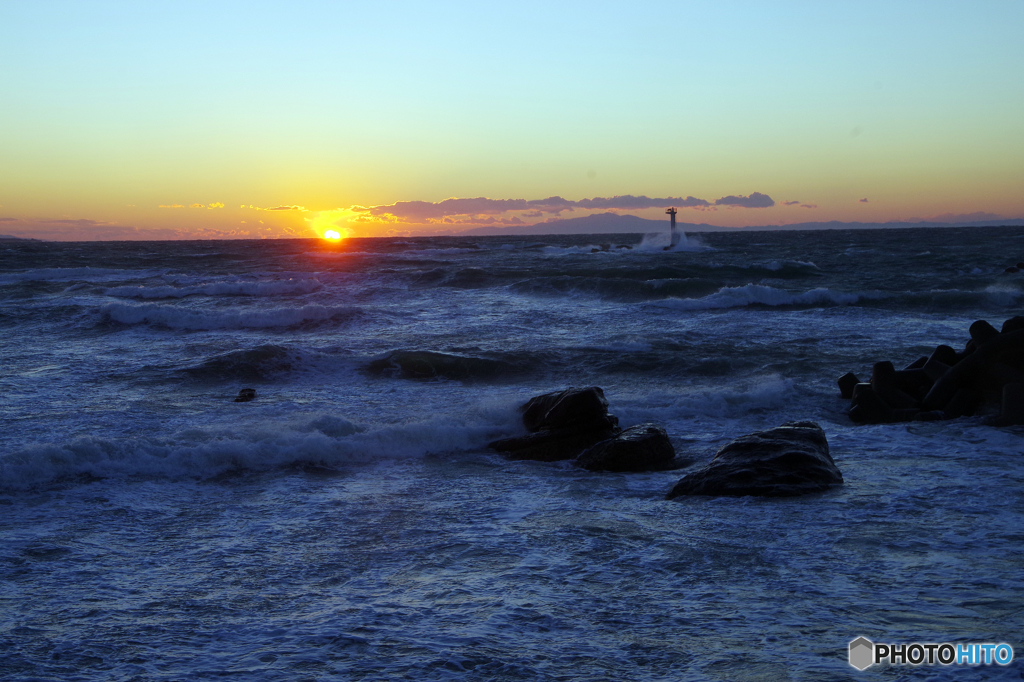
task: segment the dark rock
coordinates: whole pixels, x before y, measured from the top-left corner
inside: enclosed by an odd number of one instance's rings
[[[755,496],[777,497],[799,495],[827,490],[831,486],[843,483],[843,477],[830,456],[827,440],[822,429],[814,422],[789,422],[777,428],[740,437],[720,449],[711,462],[700,470],[687,475],[676,484],[668,495],[668,500],[682,495]]]
[[[1024,424],[1024,383],[1014,383],[1004,384],[1002,394],[1001,409],[999,414],[985,419],[986,424],[994,426],[1001,426],[1020,425]]]
[[[891,419],[890,408],[877,396],[870,383],[860,383],[855,386],[852,398],[852,405],[848,415],[853,422],[860,424],[867,424],[888,423]]]
[[[1024,316],[1016,316],[1009,319],[1004,322],[1001,328],[1001,333],[1006,333],[1019,330],[1024,328]]]
[[[1015,266],[1020,269],[1024,269],[1024,262],[1017,262]]]
[[[870,384],[877,396],[889,407],[893,409],[907,409],[919,406],[919,402],[898,387],[895,368],[890,361],[874,363]]]
[[[592,423],[587,429],[569,428],[540,431],[524,436],[497,440],[488,444],[489,448],[503,453],[512,459],[542,461],[549,462],[576,458],[581,452],[598,443],[614,436],[617,430],[613,422],[614,417],[605,417],[603,425]]]
[[[895,372],[895,378],[896,386],[902,391],[913,397],[916,401],[920,401],[931,387],[934,382],[927,373],[920,369],[911,369],[909,370],[899,370]]]
[[[938,345],[928,359],[942,363],[948,367],[957,363],[957,352],[951,347],[947,345]]]
[[[1013,266],[1008,266],[1010,267],[1005,268],[1004,272],[1007,273],[1011,274],[1015,273],[1020,272],[1021,268]]]
[[[979,396],[972,390],[963,386],[956,391],[945,407],[944,412],[948,418],[953,419],[963,416],[972,416],[976,411],[981,400]]]
[[[489,444],[490,448],[503,452],[511,458],[545,461],[563,460],[576,458],[582,451],[618,433],[617,418],[607,412],[608,404],[601,387],[589,387],[582,389],[573,388],[534,397],[521,407],[523,423],[530,435],[497,440]]]
[[[924,366],[922,370],[933,384],[948,372],[951,366],[935,359],[933,355]]]
[[[590,387],[582,389],[569,388],[563,391],[545,394],[532,398],[522,407],[524,424],[529,431],[533,432],[543,429],[557,429],[599,422],[608,416],[608,404],[602,389],[598,387]]]
[[[920,408],[893,409],[889,414],[889,422],[894,423],[914,421],[917,415],[921,413]]]
[[[985,344],[999,336],[1000,332],[994,328],[991,324],[984,320],[977,320],[969,327],[969,334],[976,345],[980,346]]]
[[[923,367],[926,363],[929,358],[926,356],[921,356],[916,360],[905,367],[904,370],[908,370],[919,369]]]
[[[848,400],[852,398],[854,387],[861,381],[851,372],[848,373],[840,377],[837,382],[840,390],[841,397]]]
[[[248,388],[240,389],[238,396],[234,400],[234,402],[248,402],[254,400],[256,397],[256,393],[255,389]]]
[[[597,443],[580,454],[576,461],[578,466],[591,471],[627,472],[661,470],[672,467],[675,451],[664,429],[654,424],[646,423],[625,429],[612,438]]]
[[[974,388],[986,365],[1000,358],[1020,354],[1024,348],[1024,329],[1000,334],[963,359],[938,378],[922,403],[925,410],[944,409],[960,388]]]
[[[938,410],[932,411],[920,411],[914,416],[913,421],[934,421],[945,420],[949,418],[944,411]]]

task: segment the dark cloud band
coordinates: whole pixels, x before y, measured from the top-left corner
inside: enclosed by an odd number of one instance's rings
[[[546,214],[557,214],[578,209],[589,210],[637,210],[672,207],[685,208],[703,208],[715,205],[736,206],[750,208],[762,208],[774,206],[776,202],[764,194],[755,192],[748,196],[729,196],[719,199],[713,203],[693,196],[657,198],[642,196],[625,195],[612,197],[597,197],[575,201],[556,196],[536,200],[475,198],[451,198],[438,202],[414,201],[401,201],[393,204],[368,207],[354,206],[349,210],[369,216],[416,223],[441,220],[454,216],[493,216],[513,212],[526,212],[523,217],[536,218]]]

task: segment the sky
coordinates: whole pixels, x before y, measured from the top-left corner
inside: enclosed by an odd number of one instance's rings
[[[1020,0],[836,2],[387,2],[136,2],[0,0],[0,234],[58,240],[315,237],[330,228],[351,236],[452,233],[483,225],[519,225],[610,211],[663,219],[666,206],[679,206],[679,220],[731,227],[823,221],[994,220],[1024,218],[1024,3]]]

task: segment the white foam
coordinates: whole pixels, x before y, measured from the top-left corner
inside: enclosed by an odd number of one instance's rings
[[[334,468],[392,460],[416,458],[438,453],[475,451],[498,434],[512,430],[519,415],[511,405],[496,406],[486,401],[468,414],[464,413],[369,428],[332,414],[305,417],[291,421],[211,427],[192,427],[162,438],[151,436],[117,439],[94,436],[79,438],[65,444],[36,444],[12,453],[0,454],[0,490],[19,490],[80,476],[121,479],[135,477],[186,478],[207,479],[230,472],[263,471],[292,466],[318,466]]]
[[[737,418],[754,411],[778,408],[784,405],[792,396],[795,384],[793,380],[776,375],[770,375],[754,380],[751,384],[720,389],[698,388],[676,392],[655,392],[645,393],[629,406],[616,407],[615,411],[626,425],[652,420],[670,421],[682,418],[701,416],[720,418]]]
[[[807,268],[818,270],[818,266],[814,262],[796,261],[789,260],[780,262],[776,260],[763,265],[756,265],[752,267],[763,267],[766,269],[773,271],[779,271],[786,267]]]
[[[306,294],[316,292],[322,288],[322,284],[316,279],[290,279],[252,282],[224,282],[208,283],[195,286],[179,287],[166,285],[162,286],[121,286],[105,290],[106,295],[123,298],[157,299],[164,298],[182,298],[195,295],[218,296],[273,296]]]
[[[1021,297],[1023,291],[1008,284],[997,284],[987,287],[984,291],[984,296],[986,300],[994,304],[1004,306],[1010,306],[1016,304]]]
[[[220,311],[202,311],[169,305],[147,304],[140,305],[117,303],[102,305],[100,312],[112,320],[125,324],[156,324],[178,329],[195,329],[199,330],[289,327],[306,322],[316,322],[351,316],[359,312],[359,308],[344,306],[326,306],[314,304],[291,308],[230,310]]]
[[[697,299],[690,298],[682,299],[672,298],[656,302],[654,305],[681,310],[702,310],[741,307],[758,304],[773,306],[798,305],[850,305],[860,300],[860,295],[833,291],[826,288],[817,288],[801,293],[794,293],[768,286],[749,284],[739,287],[723,287],[713,294]]]
[[[633,248],[639,251],[650,252],[666,251],[671,252],[690,252],[709,251],[714,249],[701,243],[697,237],[688,237],[685,233],[677,232],[679,240],[673,247],[669,248],[671,239],[669,232],[661,232],[657,233],[649,233],[644,235],[640,244]]]

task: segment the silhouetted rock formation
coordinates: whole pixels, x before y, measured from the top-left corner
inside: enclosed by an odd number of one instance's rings
[[[874,365],[870,382],[851,385],[854,375],[850,372],[839,379],[840,394],[853,400],[848,415],[856,423],[884,423],[946,419],[982,414],[999,415],[987,421],[994,425],[1024,424],[1024,396],[1013,386],[1024,383],[1024,316],[1008,319],[999,331],[985,320],[974,321],[969,330],[970,338],[961,352],[942,344],[927,358],[920,358],[903,370],[895,370],[891,362],[879,362]]]
[[[576,460],[576,465],[591,471],[631,472],[661,470],[674,467],[675,451],[664,429],[654,424],[645,423],[625,429],[612,438],[597,443],[580,454]]]
[[[487,446],[515,459],[550,461],[573,459],[590,446],[614,436],[618,433],[617,418],[607,412],[608,405],[602,389],[597,386],[583,389],[569,389],[534,397],[520,408],[523,413],[523,422],[530,434],[525,436],[502,439],[491,442]]]
[[[794,496],[823,491],[834,485],[843,484],[843,476],[830,456],[827,440],[822,429],[814,422],[788,422],[777,428],[740,437],[721,448],[710,463],[701,469],[682,478],[667,495],[667,500],[683,495],[738,496],[760,496],[771,497]]]

